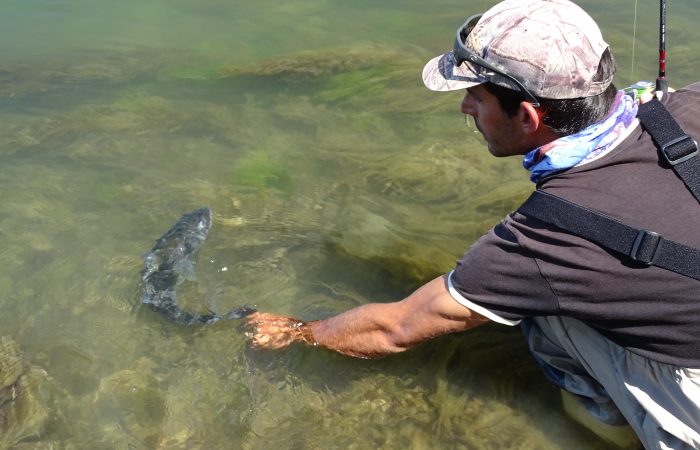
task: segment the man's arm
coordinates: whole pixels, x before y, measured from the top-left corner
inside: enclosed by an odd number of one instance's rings
[[[284,349],[293,342],[302,342],[312,345],[318,345],[337,352],[355,357],[374,358],[404,351],[417,344],[439,335],[468,330],[489,320],[456,302],[448,292],[446,276],[441,276],[426,284],[403,300],[391,303],[375,303],[363,305],[326,319],[306,323],[296,319],[267,313],[255,313],[247,318],[248,335],[254,348]]]

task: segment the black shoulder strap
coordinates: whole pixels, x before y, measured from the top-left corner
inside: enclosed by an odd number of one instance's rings
[[[684,132],[665,107],[658,99],[654,99],[640,106],[637,116],[646,130],[652,137],[660,152],[661,158],[672,167],[675,172],[684,182],[696,199],[700,203],[700,157],[698,157],[698,147],[696,142]]]
[[[603,214],[556,196],[536,190],[518,210],[522,214],[556,226],[564,230],[589,240],[599,245],[626,256],[631,260],[646,266],[657,266],[695,279],[700,281],[700,250],[664,238],[655,232],[634,228]]]
[[[700,250],[664,238],[655,232],[632,227],[601,213],[553,195],[538,190],[517,210],[523,214],[553,225],[614,251],[642,265],[649,266],[654,265],[695,279],[700,280]],[[639,106],[638,116],[643,126],[652,137],[659,150],[661,159],[666,162],[683,181],[696,199],[700,203],[700,160],[697,143],[684,132],[665,107],[657,98]]]

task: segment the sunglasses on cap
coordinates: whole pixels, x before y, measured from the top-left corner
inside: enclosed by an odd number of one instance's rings
[[[471,50],[467,48],[465,44],[470,33],[483,15],[478,14],[470,17],[465,22],[457,31],[453,52],[457,67],[466,61],[493,72],[493,74],[479,73],[489,79],[494,74],[499,75],[511,81],[516,84],[529,103],[536,107],[541,105],[535,96],[518,80],[512,76],[507,74],[490,64]]]

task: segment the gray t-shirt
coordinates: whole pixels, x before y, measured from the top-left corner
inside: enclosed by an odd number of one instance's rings
[[[602,334],[630,351],[657,361],[685,367],[700,367],[700,281],[657,267],[642,267],[582,238],[516,212],[511,214],[473,245],[458,263],[451,277],[451,287],[467,300],[501,318],[514,321],[527,317],[556,315],[576,318],[595,328]],[[545,191],[598,211],[632,226],[656,232],[667,238],[700,250],[700,205],[673,171],[660,163],[657,150],[648,134],[638,127],[628,137],[607,155],[544,180],[538,187]],[[700,82],[664,97],[664,103],[686,133],[700,141]]]

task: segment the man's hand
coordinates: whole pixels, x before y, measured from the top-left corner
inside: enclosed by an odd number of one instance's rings
[[[303,342],[309,345],[317,345],[310,327],[306,322],[290,317],[268,313],[256,312],[246,318],[246,335],[249,339],[253,348],[278,349],[282,349],[287,347],[294,342]]]

